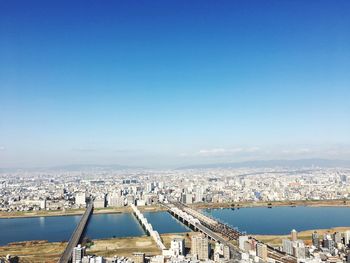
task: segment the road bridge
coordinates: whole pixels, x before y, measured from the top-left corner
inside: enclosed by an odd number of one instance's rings
[[[72,235],[61,257],[58,262],[59,263],[67,263],[71,262],[72,254],[74,247],[76,247],[81,239],[84,231],[91,215],[93,211],[93,204],[89,203],[86,209]]]

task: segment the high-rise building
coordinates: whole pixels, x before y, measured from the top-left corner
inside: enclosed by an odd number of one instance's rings
[[[73,247],[72,259],[72,263],[81,263],[83,258],[85,255],[85,247],[82,247],[79,243],[78,246],[74,248]]]
[[[146,189],[145,189],[147,193],[148,193],[152,192],[154,188],[154,184],[151,182],[150,182],[146,184]]]
[[[318,231],[314,231],[312,235],[312,242],[313,246],[318,247],[319,247],[319,236],[317,232]]]
[[[293,241],[297,241],[297,232],[294,228],[291,232],[291,240]]]
[[[283,252],[286,252],[287,254],[291,255],[293,254],[292,245],[292,241],[291,241],[288,239],[283,239],[282,242],[282,248]]]
[[[96,197],[93,202],[94,208],[104,208],[106,205],[106,197],[104,193],[103,195]]]
[[[133,260],[134,263],[144,263],[145,261],[145,253],[138,252],[134,252],[132,256]]]
[[[336,243],[342,243],[342,236],[340,232],[335,232],[333,235],[333,239],[335,242]]]
[[[108,194],[108,200],[107,200],[109,208],[110,207],[119,207],[124,206],[124,198],[121,194],[120,189],[119,191],[115,191],[111,193]]]
[[[245,235],[239,236],[239,241],[238,239],[239,247],[241,250],[245,250],[245,242],[248,241],[248,236]]]
[[[181,255],[185,255],[185,240],[182,238],[174,238],[171,242],[170,248],[173,252],[175,256]]]
[[[187,193],[183,193],[181,197],[182,200],[181,201],[185,204],[192,204],[193,202],[193,194]]]
[[[203,200],[203,192],[204,192],[202,187],[197,187],[196,191],[195,192],[195,202],[202,202]]]
[[[335,243],[332,239],[328,238],[324,240],[324,247],[330,249],[328,250],[332,253],[334,250],[334,245]]]
[[[255,251],[256,244],[252,244],[254,243],[250,240],[251,241],[245,241],[244,244],[244,251],[247,252],[251,251]]]
[[[224,244],[223,251],[223,255],[225,260],[229,260],[231,259],[231,255],[229,246],[225,245]]]
[[[303,241],[297,240],[299,241],[292,242],[293,246],[293,254],[296,258],[301,259],[305,259],[306,255],[305,245],[304,245]]]
[[[75,204],[79,206],[84,206],[85,208],[86,204],[86,192],[78,192],[80,193],[76,193],[75,200]]]
[[[344,232],[344,241],[345,245],[347,245],[348,246],[350,242],[350,231],[348,230]]]
[[[200,260],[207,260],[209,259],[210,247],[208,240],[203,234],[199,234],[199,235],[192,236],[192,240],[191,253],[193,256],[198,256],[196,257]]]
[[[257,256],[263,260],[265,262],[267,262],[267,256],[268,254],[267,249],[267,245],[266,245],[262,243],[257,243],[256,248],[256,252]]]

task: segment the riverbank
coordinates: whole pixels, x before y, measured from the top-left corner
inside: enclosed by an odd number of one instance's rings
[[[88,254],[92,254],[105,257],[122,256],[131,257],[133,252],[142,252],[149,256],[157,255],[161,253],[152,238],[148,236],[141,236],[139,237],[113,238],[109,239],[101,239],[93,240],[93,244],[87,250]],[[29,241],[27,242],[18,242],[9,244],[5,246],[0,246],[0,258],[6,256],[7,254],[19,256],[21,261],[26,262],[43,262],[52,263],[57,262],[61,254],[64,250],[67,244],[66,242]],[[191,244],[191,236],[196,234],[196,232],[192,232],[188,233],[164,234],[160,235],[166,247],[170,247],[170,243],[173,238],[185,238],[186,248],[189,252]],[[290,235],[252,235],[258,240],[276,247],[281,246],[282,243],[282,239],[290,238]],[[324,229],[317,229],[318,234],[321,236],[326,233],[343,232],[350,229],[350,227],[334,227],[336,228]],[[307,230],[298,233],[298,238],[304,240],[305,244],[310,245],[311,243],[311,235],[316,230]]]
[[[105,257],[122,256],[131,257],[133,252],[142,252],[149,256],[156,255],[161,253],[154,241],[150,236],[141,236],[139,237],[115,238],[93,240],[93,243],[91,247],[87,249],[87,253]],[[56,263],[63,252],[67,244],[66,242],[29,241],[31,242],[19,242],[10,244],[6,246],[0,246],[0,258],[6,256],[7,254],[19,256],[21,261],[26,262],[41,262]],[[190,238],[193,233],[178,233],[174,234],[162,234],[160,235],[166,247],[170,247],[170,243],[173,238],[181,237],[185,238],[187,248],[189,249],[191,243]]]
[[[191,207],[197,209],[210,209],[231,208],[236,208],[259,207],[269,207],[292,206],[300,206],[323,207],[330,207],[334,206],[341,207],[350,207],[350,200],[299,200],[297,201],[259,201],[255,202],[251,201],[236,202],[218,203],[199,203],[188,205]]]
[[[19,218],[38,217],[61,216],[82,215],[85,210],[83,209],[71,209],[67,210],[41,210],[37,211],[5,212],[0,212],[0,218]],[[125,206],[123,207],[115,207],[99,208],[95,208],[93,213],[96,214],[130,213],[133,212],[129,206]],[[150,206],[139,207],[141,212],[152,212],[163,211],[167,210],[163,206],[159,205],[154,205]]]
[[[238,202],[216,203],[202,203],[190,204],[189,206],[195,209],[209,209],[232,208],[262,207],[268,207],[293,206],[329,207],[350,207],[350,200],[300,200],[298,201],[291,201],[253,202],[249,201],[245,202]],[[58,216],[81,215],[84,213],[84,209],[70,209],[68,210],[50,210],[11,212],[0,212],[0,218],[13,218],[36,217]],[[122,213],[128,213],[132,212],[129,206],[122,207],[94,208],[94,214]],[[139,207],[141,212],[152,212],[165,211],[166,209],[165,207],[159,204],[160,205],[143,206]]]

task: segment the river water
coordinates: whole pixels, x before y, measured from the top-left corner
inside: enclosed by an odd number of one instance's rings
[[[350,226],[350,208],[340,207],[277,207],[271,208],[259,207],[261,208],[221,209],[205,209],[202,211],[212,216],[241,230],[251,234],[288,234],[293,228],[298,231],[314,229],[322,229],[340,226]],[[64,241],[69,239],[80,219],[80,216],[59,216],[55,217],[40,217],[5,219],[0,219],[0,245],[4,245],[10,242],[33,240]],[[91,216],[86,232],[86,236],[93,239],[140,236],[145,235],[144,231],[134,216],[129,213],[121,213],[119,214],[96,214]],[[190,231],[188,228],[174,218],[167,212],[162,211],[160,212],[145,212],[144,215],[152,225],[160,234],[165,233],[177,233]]]

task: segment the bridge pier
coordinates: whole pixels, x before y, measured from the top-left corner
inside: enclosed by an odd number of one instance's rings
[[[163,250],[166,249],[166,248],[161,239],[158,232],[154,230],[152,226],[138,209],[135,205],[132,204],[131,207],[135,216],[148,235],[152,237],[156,243],[159,248],[159,249]]]
[[[187,221],[194,230],[203,233],[209,239],[216,241],[229,247],[234,259],[239,260],[242,252],[237,247],[230,243],[227,239],[232,240],[237,240],[241,233],[237,230],[225,225],[220,222],[186,206],[182,204],[177,202],[178,203],[172,203],[169,205],[165,205],[170,213],[181,222],[183,222],[183,218],[185,218],[189,221]],[[267,246],[269,255],[269,257],[273,259],[277,262],[286,263],[297,263],[297,259],[292,256],[286,256],[284,252],[279,251],[278,249]],[[259,242],[258,240],[255,241]]]

